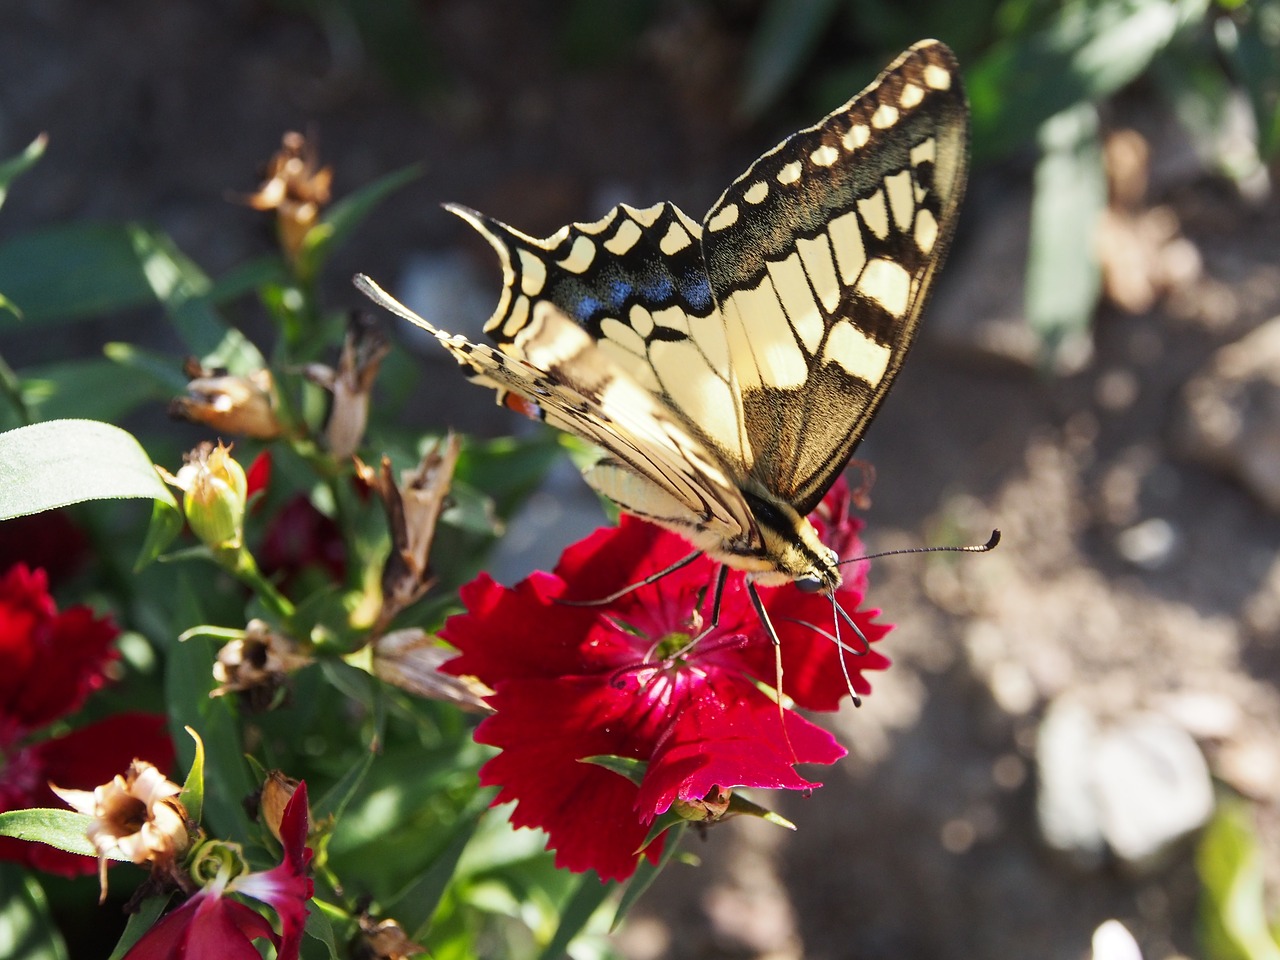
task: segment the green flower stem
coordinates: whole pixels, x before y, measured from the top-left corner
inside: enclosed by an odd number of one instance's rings
[[[214,555],[221,565],[253,590],[266,607],[275,615],[285,622],[291,621],[296,611],[291,601],[277,590],[261,573],[251,553],[245,547],[241,546],[224,552],[215,550]]]

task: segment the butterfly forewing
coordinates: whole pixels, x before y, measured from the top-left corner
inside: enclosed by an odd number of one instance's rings
[[[569,225],[547,239],[532,238],[489,217],[455,206],[449,208],[472,224],[490,241],[504,264],[505,288],[498,306],[484,329],[509,354],[527,357],[525,342],[538,302],[548,302],[573,319],[593,338],[598,348],[646,390],[655,395],[691,436],[713,453],[735,481],[741,481],[748,448],[739,398],[734,390],[726,331],[713,298],[702,255],[699,225],[670,202],[641,210],[622,204],[594,223]]]
[[[907,51],[868,88],[815,126],[802,130],[756,161],[725,193],[705,218],[702,245],[712,291],[723,317],[756,479],[803,515],[811,511],[843,468],[905,358],[933,279],[950,242],[964,186],[967,160],[967,112],[954,57],[944,45],[928,40]]]

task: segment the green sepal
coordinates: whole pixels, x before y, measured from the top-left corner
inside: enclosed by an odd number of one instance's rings
[[[589,757],[581,758],[579,762],[597,765],[623,776],[638,787],[642,784],[649,762],[640,760],[612,755],[597,755]]]

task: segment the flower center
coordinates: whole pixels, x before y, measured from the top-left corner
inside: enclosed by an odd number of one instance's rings
[[[675,658],[687,651],[695,637],[691,633],[683,631],[673,631],[666,634],[658,643],[654,649],[654,659],[661,662]]]

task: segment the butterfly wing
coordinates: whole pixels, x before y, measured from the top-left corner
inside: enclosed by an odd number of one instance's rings
[[[803,516],[813,509],[844,467],[903,362],[952,235],[966,179],[968,129],[967,110],[954,55],[938,41],[923,41],[904,53],[859,95],[812,127],[799,131],[758,160],[726,190],[705,218],[701,246],[712,293],[721,314],[754,475],[767,488]]]
[[[677,420],[736,487],[746,479],[745,462],[749,453],[740,399],[734,391],[728,345],[698,244],[702,228],[673,204],[661,203],[643,210],[620,204],[595,223],[573,223],[545,239],[532,238],[494,219],[455,205],[447,207],[475,227],[490,242],[503,264],[504,286],[500,301],[484,330],[507,354],[523,355],[519,345],[541,303],[550,303],[588,334],[598,350],[653,396],[668,419]]]
[[[397,301],[366,276],[356,276],[356,286],[379,305],[432,333],[470,373],[474,381],[498,390],[500,401],[515,396],[536,408],[549,424],[604,448],[609,456],[584,473],[589,482],[627,511],[680,530],[703,548],[723,550],[728,543],[745,554],[758,552],[760,535],[750,511],[738,490],[715,460],[657,398],[607,355],[586,332],[547,300],[538,299],[517,331],[512,330],[501,350],[444,332]]]

